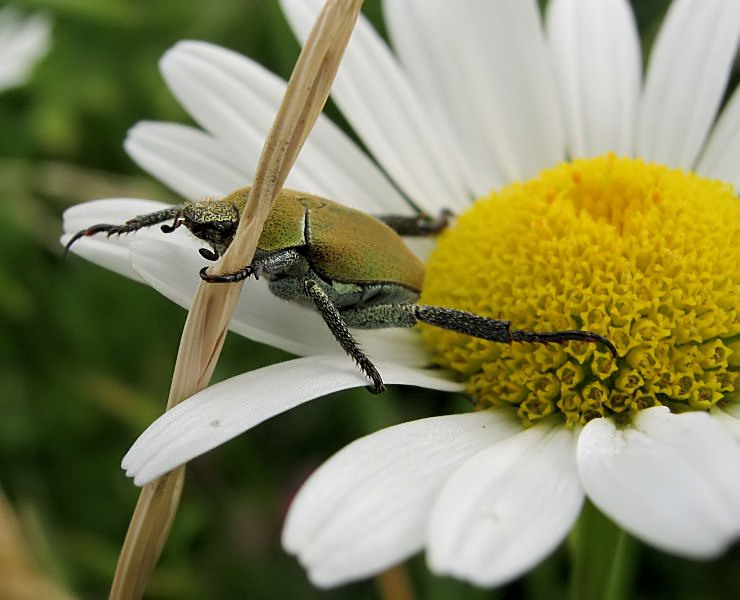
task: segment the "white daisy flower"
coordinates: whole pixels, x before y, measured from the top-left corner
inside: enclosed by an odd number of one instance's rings
[[[614,341],[620,355],[616,361],[595,345],[573,343],[563,347],[494,344],[433,328],[363,332],[359,339],[387,382],[466,392],[480,410],[397,425],[354,442],[325,463],[298,493],[287,519],[283,541],[319,586],[330,586],[373,575],[424,549],[431,569],[482,585],[500,585],[533,567],[565,538],[587,497],[620,527],[653,546],[685,557],[711,558],[740,536],[740,409],[736,382],[739,363],[740,231],[740,94],[734,91],[718,116],[740,35],[740,2],[675,0],[656,39],[644,77],[635,22],[625,0],[551,0],[543,26],[535,1],[399,0],[383,4],[393,51],[364,20],[357,25],[332,96],[383,172],[326,119],[320,120],[287,183],[373,213],[413,213],[409,203],[431,215],[447,207],[459,214],[457,223],[441,235],[428,263],[422,302],[510,320],[523,329],[592,329]],[[140,485],[283,411],[333,391],[366,384],[313,312],[275,301],[260,284],[250,285],[233,321],[234,331],[304,356],[235,377],[195,395],[161,417],[135,443],[122,464]],[[204,43],[184,42],[165,54],[161,69],[172,91],[204,129],[144,122],[131,131],[125,147],[142,166],[188,199],[229,192],[249,180],[285,84],[249,60]],[[147,283],[183,306],[189,306],[202,265],[191,238],[156,230],[118,239],[84,238],[75,249],[86,258]],[[65,231],[74,232],[98,222],[117,223],[163,205],[122,199],[78,205],[65,213]],[[298,35],[305,38],[320,0],[282,0],[283,9]]]
[[[39,13],[24,17],[12,5],[0,9],[0,91],[23,84],[36,64],[47,52],[50,44],[51,22],[45,15]]]

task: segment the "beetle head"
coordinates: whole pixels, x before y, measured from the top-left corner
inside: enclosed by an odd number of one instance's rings
[[[179,224],[185,225],[196,237],[206,242],[212,246],[217,256],[223,254],[232,241],[239,222],[239,214],[238,207],[229,200],[220,200],[212,199],[187,204],[183,207]]]

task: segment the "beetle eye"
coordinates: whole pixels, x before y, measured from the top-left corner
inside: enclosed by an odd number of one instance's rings
[[[224,234],[230,234],[234,232],[237,224],[233,221],[224,220],[222,221],[214,221],[211,225],[221,233]]]

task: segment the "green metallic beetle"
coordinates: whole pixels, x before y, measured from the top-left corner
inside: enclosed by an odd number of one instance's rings
[[[371,361],[358,346],[350,332],[349,327],[364,329],[413,326],[420,322],[495,342],[506,343],[520,342],[559,343],[575,340],[604,344],[615,358],[617,351],[608,339],[594,332],[573,330],[538,333],[511,329],[509,321],[495,320],[457,309],[416,304],[424,282],[425,266],[405,245],[400,235],[418,236],[438,234],[447,224],[450,214],[445,212],[435,220],[423,215],[411,217],[387,216],[377,218],[314,195],[284,189],[276,200],[265,224],[252,262],[237,272],[223,275],[209,275],[205,266],[200,272],[201,279],[210,282],[236,282],[251,277],[265,277],[273,294],[283,299],[315,307],[340,345],[373,383],[372,393],[384,391],[382,378]],[[228,248],[237,229],[241,211],[249,194],[249,187],[240,189],[221,199],[210,199],[174,207],[134,218],[121,225],[98,224],[76,233],[66,245],[65,252],[81,237],[102,233],[119,235],[169,221],[160,228],[167,234],[183,225],[212,248],[200,248],[199,253],[208,260],[217,260]]]

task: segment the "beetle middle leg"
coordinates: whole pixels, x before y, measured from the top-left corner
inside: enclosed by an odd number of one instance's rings
[[[244,267],[234,273],[212,274],[208,273],[209,266],[202,268],[199,273],[201,278],[205,281],[211,283],[232,283],[245,280],[252,276],[258,280],[263,273],[277,273],[290,274],[290,270],[296,266],[304,263],[302,256],[295,249],[289,249],[270,253],[263,256],[254,258],[251,264]],[[298,270],[306,270],[302,267],[298,267]]]
[[[386,215],[377,215],[376,218],[386,224],[398,234],[402,236],[416,237],[420,237],[436,235],[447,227],[453,215],[452,211],[444,210],[436,217],[432,217],[424,213],[422,213],[412,216]]]
[[[313,302],[333,335],[344,351],[352,358],[367,377],[373,381],[373,387],[369,390],[376,395],[382,392],[386,389],[381,377],[375,366],[359,347],[349,330],[342,315],[317,283],[308,278],[303,278],[303,284],[304,292]]]

